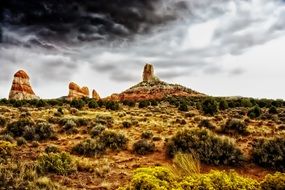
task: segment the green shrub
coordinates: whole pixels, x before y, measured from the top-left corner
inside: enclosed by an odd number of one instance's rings
[[[150,101],[146,100],[142,100],[144,101],[140,101],[139,104],[139,108],[144,108],[150,106]]]
[[[203,127],[204,127],[208,129],[212,130],[216,129],[216,127],[211,121],[207,119],[203,119],[199,124],[198,127],[202,128]]]
[[[84,107],[85,103],[82,99],[75,99],[70,102],[70,106],[78,109],[82,109]]]
[[[50,124],[46,122],[40,122],[35,125],[35,134],[40,138],[36,140],[42,140],[49,139],[55,136],[55,133],[52,128]]]
[[[27,142],[25,138],[21,137],[20,137],[16,139],[17,145],[17,146],[21,146],[27,144]]]
[[[260,116],[262,112],[259,106],[255,106],[249,110],[247,115],[249,116],[247,117],[253,118],[251,119],[256,118]]]
[[[181,111],[185,112],[188,111],[188,105],[187,104],[183,102],[183,103],[180,104],[178,110]]]
[[[238,149],[232,141],[228,138],[222,138],[216,135],[210,131],[205,129],[193,129],[191,130],[187,130],[181,131],[171,138],[169,142],[167,142],[166,148],[166,152],[169,157],[173,157],[177,152],[192,153],[198,156],[201,161],[208,164],[223,165],[236,165],[241,164],[244,158],[240,149]]]
[[[247,125],[242,121],[238,119],[228,119],[226,123],[221,127],[221,131],[222,133],[234,135],[237,134],[245,135],[248,134]]]
[[[276,172],[276,173],[272,175],[273,174],[270,174],[266,175],[265,179],[261,182],[261,189],[264,190],[281,190],[285,189],[285,173]]]
[[[75,171],[76,171],[76,166],[71,156],[67,153],[51,153],[47,154],[45,153],[40,156],[39,157],[37,161],[37,168],[39,172],[43,174],[48,173],[53,173],[61,175],[66,175],[70,174]]]
[[[33,128],[34,124],[34,122],[33,122],[29,119],[19,119],[19,120],[8,124],[7,128],[7,132],[12,134],[14,137],[18,137],[23,136],[25,132],[27,129],[28,128]]]
[[[122,102],[124,106],[125,105],[131,107],[135,107],[135,104],[137,104],[133,101],[127,100],[125,100]]]
[[[141,134],[141,138],[145,139],[149,139],[153,137],[153,133],[150,131],[146,131]]]
[[[130,124],[132,123],[128,121],[124,121],[122,124],[123,128],[130,128],[132,124]]]
[[[269,114],[278,114],[278,111],[276,107],[275,106],[271,106],[268,111]]]
[[[118,111],[120,107],[118,102],[108,101],[107,103],[106,101],[105,107],[106,105],[106,109],[116,111],[117,109]]]
[[[64,189],[46,177],[40,177],[37,173],[34,165],[20,162],[15,163],[15,162],[11,163],[7,164],[9,165],[0,165],[0,185],[1,189],[22,190],[57,190]]]
[[[133,152],[140,155],[145,155],[153,153],[155,150],[155,144],[152,142],[148,142],[147,140],[143,139],[144,140],[139,140],[133,144]]]
[[[282,171],[285,171],[285,139],[280,137],[274,137],[276,138],[264,139],[257,139],[254,143],[253,145],[252,158],[255,163],[261,165],[261,166],[270,168]]]
[[[152,168],[140,168],[135,170],[131,181],[129,186],[125,189],[132,190],[164,190],[171,189],[175,187],[175,177],[170,169],[163,167],[154,167]]]
[[[99,107],[98,103],[94,100],[92,100],[88,103],[88,107],[92,109],[98,108]]]
[[[98,115],[97,114],[95,121],[96,124],[100,124],[104,125],[108,127],[112,127],[112,126],[114,122],[114,118],[113,120],[112,116]]]
[[[0,165],[3,162],[5,162],[7,158],[11,157],[12,154],[12,150],[14,146],[15,145],[9,142],[4,141],[0,141]]]
[[[244,98],[242,99],[241,100],[241,106],[244,107],[252,107],[252,103],[251,103],[250,99]]]
[[[223,100],[220,100],[219,104],[219,108],[220,110],[224,110],[228,109],[229,106],[227,101],[225,99],[221,99]]]
[[[202,103],[202,109],[205,115],[206,114],[213,115],[217,113],[218,111],[218,104],[214,98],[209,98],[205,100]]]
[[[181,190],[203,189],[208,190],[214,189],[212,190],[235,190],[239,189],[250,190],[254,190],[259,189],[259,183],[255,180],[248,178],[243,177],[232,171],[228,173],[224,171],[211,171],[210,173],[204,174],[191,175],[187,177],[181,182],[177,185],[180,187]]]
[[[99,136],[106,128],[105,126],[101,124],[97,124],[96,126],[92,127],[89,134],[90,134],[92,138]]]
[[[109,131],[105,130],[99,136],[98,142],[104,144],[106,148],[109,148],[113,150],[123,150],[127,148],[128,139],[122,134],[113,131]]]
[[[90,156],[94,156],[99,155],[104,153],[106,149],[105,146],[106,145],[102,143],[98,143],[96,140],[90,139],[86,139],[88,140],[85,140],[76,145],[72,148],[72,152],[81,155]]]
[[[64,123],[62,130],[63,128],[63,131],[69,134],[75,133],[78,132],[77,128],[77,124],[73,121],[75,120],[69,119],[65,121],[65,125]]]
[[[5,118],[1,116],[0,117],[0,127],[5,127],[7,122]]]
[[[51,153],[59,153],[60,151],[58,148],[58,147],[51,145],[52,146],[47,146],[45,149],[45,153],[48,153],[46,154]]]
[[[156,100],[150,100],[150,105],[153,106],[158,106],[158,101]]]
[[[41,99],[37,102],[36,107],[44,107],[48,105],[46,101]]]

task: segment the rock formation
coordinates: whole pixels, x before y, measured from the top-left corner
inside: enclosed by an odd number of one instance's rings
[[[154,71],[153,65],[149,64],[147,64],[144,66],[143,77],[143,81],[148,82],[155,80]]]
[[[107,98],[114,101],[118,100],[122,101],[126,100],[137,101],[145,100],[158,99],[162,99],[171,96],[183,97],[196,96],[206,96],[203,94],[195,91],[180,85],[167,83],[160,80],[154,75],[154,68],[151,64],[146,64],[143,71],[143,81],[136,85],[115,96],[111,96]]]
[[[28,75],[25,71],[21,70],[20,70],[14,74],[14,77],[11,89],[9,95],[9,99],[22,100],[28,100],[35,99],[39,99],[39,97],[35,95],[35,94],[30,84],[30,79]]]
[[[85,97],[89,97],[89,91],[88,87],[84,87],[80,88],[80,86],[73,82],[72,81],[69,85],[69,93],[67,98],[68,100],[79,99]]]
[[[97,101],[99,101],[101,99],[99,95],[96,90],[93,90],[92,93],[92,98],[96,100]]]

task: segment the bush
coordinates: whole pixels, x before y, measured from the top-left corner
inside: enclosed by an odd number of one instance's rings
[[[99,136],[106,128],[105,126],[101,124],[97,124],[96,126],[92,127],[89,134],[90,134],[92,138]]]
[[[134,176],[133,176],[129,186],[124,189],[133,190],[161,190],[174,189],[175,187],[175,177],[170,169],[163,167],[154,167],[152,168],[140,168],[135,170],[134,172]]]
[[[12,154],[12,150],[14,146],[15,145],[9,142],[4,141],[0,141],[0,165],[3,162],[5,162],[7,158],[11,157]]]
[[[60,151],[58,148],[58,147],[51,145],[52,146],[47,146],[45,149],[45,153],[48,153],[46,154],[51,153],[59,153]]]
[[[50,124],[46,122],[39,122],[41,123],[37,123],[35,127],[35,134],[40,138],[36,140],[42,140],[49,139],[55,136],[55,133],[52,128]]]
[[[156,100],[150,100],[150,105],[153,106],[158,106],[158,101]]]
[[[180,104],[178,110],[181,111],[185,112],[188,111],[188,107],[186,103],[184,103],[184,102]]]
[[[141,138],[145,139],[149,139],[153,137],[153,133],[150,131],[146,131],[141,134]]]
[[[109,148],[113,150],[122,150],[127,148],[128,139],[122,134],[116,133],[118,132],[108,131],[103,131],[99,137],[98,142],[104,144],[106,148]]]
[[[88,107],[92,109],[98,108],[99,107],[98,103],[94,100],[92,100],[88,103]]]
[[[125,100],[122,102],[124,106],[125,105],[131,107],[135,107],[135,104],[137,104],[133,101],[127,100]]]
[[[66,175],[70,174],[75,171],[76,171],[76,167],[74,162],[71,156],[67,153],[53,153],[45,154],[45,153],[40,156],[39,157],[37,161],[37,168],[39,172],[43,174],[48,173],[53,173],[61,175]]]
[[[77,128],[77,124],[71,119],[67,119],[69,120],[65,121],[65,123],[63,127],[63,131],[68,132],[66,133],[70,134],[78,132]]]
[[[41,99],[37,101],[39,102],[36,103],[36,107],[44,107],[48,105],[46,101]]]
[[[244,107],[252,107],[252,103],[251,103],[250,99],[244,98],[242,99],[241,100],[241,106]]]
[[[194,129],[190,130],[186,130],[178,132],[177,134],[170,139],[166,146],[166,152],[169,157],[173,157],[177,152],[190,153],[197,155],[199,159],[203,162],[208,164],[223,165],[239,165],[244,159],[241,150],[237,148],[233,142],[228,138],[222,138],[205,129]]]
[[[77,99],[79,100],[75,99],[70,102],[70,106],[78,109],[82,109],[84,107],[85,103],[82,99]]]
[[[261,182],[261,189],[264,190],[280,190],[285,189],[285,175],[284,173],[276,172],[276,173],[272,175],[273,174],[270,174],[266,175],[265,179]]]
[[[214,98],[209,98],[205,100],[202,103],[202,109],[205,115],[206,114],[213,115],[217,113],[218,111],[218,104]]]
[[[106,109],[113,110],[114,111],[119,110],[120,106],[119,108],[119,103],[117,102],[109,101],[108,103],[107,101],[105,107],[106,105]]]
[[[269,114],[278,114],[278,111],[276,107],[275,106],[271,106],[268,111]]]
[[[226,123],[221,127],[221,132],[224,133],[233,135],[235,134],[239,134],[244,135],[248,134],[247,127],[247,125],[242,121],[238,119],[228,119]]]
[[[253,145],[252,158],[255,163],[264,167],[266,167],[282,171],[285,171],[285,164],[284,166],[285,160],[285,139],[280,137],[275,137],[277,138],[265,139],[257,139],[254,143]]]
[[[5,127],[7,122],[5,118],[0,116],[0,127]]]
[[[199,124],[198,127],[201,127],[199,128],[204,127],[205,127],[205,128],[213,130],[217,128],[216,127],[211,121],[207,119],[203,119]]]
[[[132,124],[128,121],[124,121],[123,124],[122,122],[123,128],[130,128]]]
[[[186,190],[199,189],[209,189],[217,190],[215,189],[226,190],[235,190],[239,189],[254,190],[259,189],[259,183],[255,180],[248,178],[243,177],[232,171],[228,173],[224,171],[211,171],[210,173],[204,174],[192,175],[187,177],[181,182],[177,185],[182,189]]]
[[[229,105],[228,107],[228,102],[226,100],[222,99],[219,103],[219,108],[220,110],[224,110],[228,109]]]
[[[247,117],[253,118],[251,119],[256,118],[260,116],[262,112],[259,106],[255,106],[249,110],[247,115],[249,116]]]
[[[152,142],[148,142],[147,140],[143,139],[138,141],[133,144],[133,152],[135,152],[137,154],[141,155],[145,155],[153,153],[155,150],[155,144]]]
[[[25,138],[21,137],[20,137],[16,139],[17,145],[17,146],[21,146],[27,144],[27,142]]]
[[[150,106],[150,101],[146,100],[142,100],[144,101],[140,101],[139,104],[139,108],[144,108]]]
[[[34,165],[18,162],[16,163],[12,162],[14,163],[10,163],[7,165],[0,165],[0,185],[1,189],[22,190],[58,190],[63,188],[59,186],[59,185],[53,182],[48,178],[46,177],[39,177],[35,169]]]
[[[33,128],[34,124],[34,122],[33,122],[29,119],[21,119],[19,120],[8,124],[7,128],[7,132],[12,134],[14,137],[18,137],[23,136],[25,132],[27,129],[28,128]]]
[[[90,156],[94,156],[99,155],[104,153],[106,149],[105,146],[106,145],[102,143],[98,143],[96,140],[90,139],[86,139],[88,140],[83,141],[76,145],[72,148],[72,152],[81,155]]]

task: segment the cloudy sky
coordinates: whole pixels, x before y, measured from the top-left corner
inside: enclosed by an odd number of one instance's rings
[[[85,0],[41,0],[11,0],[2,6],[0,28],[0,98],[8,97],[13,75],[18,69],[24,69],[29,73],[34,91],[42,98],[53,98],[68,95],[68,82],[73,81],[80,85],[85,85],[92,89],[96,89],[103,97],[115,92],[120,92],[137,83],[141,80],[142,70],[145,63],[152,63],[155,67],[156,74],[164,81],[181,84],[198,91],[215,96],[242,96],[262,98],[285,98],[285,90],[282,83],[285,79],[285,0],[129,0],[99,0],[95,1]]]

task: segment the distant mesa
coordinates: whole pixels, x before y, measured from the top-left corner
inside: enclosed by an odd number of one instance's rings
[[[156,77],[154,73],[154,69],[153,65],[147,63],[144,67],[142,79],[143,81],[132,87],[115,96],[113,96],[114,98],[111,96],[106,99],[110,99],[114,101],[118,100],[121,101],[127,100],[134,101],[148,100],[157,99],[162,99],[171,96],[183,97],[196,96],[207,96],[204,94],[200,93],[193,90],[177,84],[170,84],[162,81],[157,77]]]
[[[69,85],[69,93],[67,98],[68,100],[79,99],[86,97],[89,97],[90,95],[88,87],[84,87],[80,88],[80,86],[73,82],[72,81]]]
[[[39,99],[39,97],[35,95],[35,94],[30,84],[30,80],[29,76],[25,71],[21,70],[20,70],[14,74],[14,77],[11,89],[9,95],[9,99],[20,100],[24,100]]]

